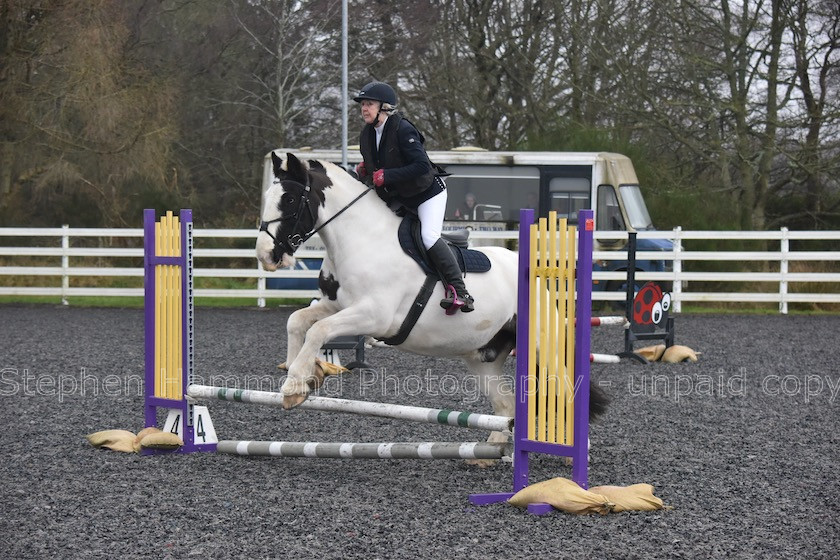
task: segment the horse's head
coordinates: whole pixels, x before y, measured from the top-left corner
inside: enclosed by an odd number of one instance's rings
[[[323,206],[325,199],[324,189],[333,184],[321,167],[313,170],[292,154],[288,154],[285,161],[272,152],[273,169],[275,178],[274,182],[265,194],[261,225],[256,244],[257,257],[266,270],[272,271],[280,267],[294,266],[295,261],[293,254],[313,230],[318,219],[319,207]]]

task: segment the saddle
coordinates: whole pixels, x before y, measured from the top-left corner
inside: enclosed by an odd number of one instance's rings
[[[463,273],[481,273],[488,272],[492,266],[489,259],[484,253],[468,248],[469,230],[463,229],[454,231],[442,233],[441,238],[446,241],[453,253]],[[420,233],[420,221],[415,215],[407,214],[403,219],[398,229],[398,238],[403,251],[415,260],[426,275],[437,277],[438,273],[427,257]]]

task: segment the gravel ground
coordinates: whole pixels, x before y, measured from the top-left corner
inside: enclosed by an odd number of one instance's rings
[[[651,483],[672,510],[579,517],[560,513],[536,517],[504,504],[475,508],[467,502],[468,493],[510,489],[511,464],[481,470],[459,461],[382,461],[245,458],[212,454],[143,456],[93,449],[83,435],[110,427],[137,431],[142,427],[143,321],[142,310],[66,308],[47,306],[0,306],[2,429],[0,436],[0,558],[516,558],[520,557],[687,558],[837,558],[840,532],[838,501],[840,374],[835,355],[840,343],[840,316],[741,316],[681,315],[676,318],[677,342],[702,352],[698,364],[594,365],[593,376],[614,400],[607,414],[591,426],[591,484]],[[274,367],[283,355],[287,309],[198,309],[196,315],[196,369],[203,382],[278,390]],[[211,402],[213,420],[221,438],[341,441],[468,441],[473,433],[453,428],[302,411],[287,413],[272,408]],[[458,362],[414,356],[379,348],[366,351],[372,369],[353,373],[328,388],[329,395],[489,412],[489,405],[456,377],[462,370]],[[561,459],[540,456],[533,461],[533,480],[571,475]],[[613,353],[623,348],[620,329],[595,329],[592,351]],[[421,383],[430,392],[416,394]]]

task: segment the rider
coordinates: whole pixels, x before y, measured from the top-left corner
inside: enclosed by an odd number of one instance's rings
[[[418,215],[421,225],[421,239],[434,265],[455,293],[447,290],[440,306],[449,309],[455,307],[466,313],[474,310],[474,301],[466,289],[458,263],[445,241],[440,238],[447,199],[446,185],[442,177],[438,175],[425,150],[423,137],[416,127],[396,111],[397,97],[393,88],[386,83],[374,81],[364,86],[353,100],[361,104],[361,115],[365,123],[360,135],[360,150],[364,160],[356,166],[356,172],[360,179],[377,188],[383,199],[396,201]]]

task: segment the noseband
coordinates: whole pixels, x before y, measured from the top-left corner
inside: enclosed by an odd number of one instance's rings
[[[291,255],[306,241],[349,208],[365,195],[373,189],[367,188],[343,208],[320,226],[315,228],[316,217],[310,205],[311,186],[308,181],[306,185],[292,180],[280,181],[280,185],[289,184],[299,186],[302,190],[297,208],[294,213],[271,220],[261,221],[259,231],[267,233],[274,241],[275,252],[279,250],[278,255],[285,253]],[[294,220],[291,233],[287,235],[285,239],[277,237],[268,230],[269,225],[276,222],[283,223]],[[312,228],[304,233],[303,230],[308,229],[303,224],[304,209],[312,222]]]

